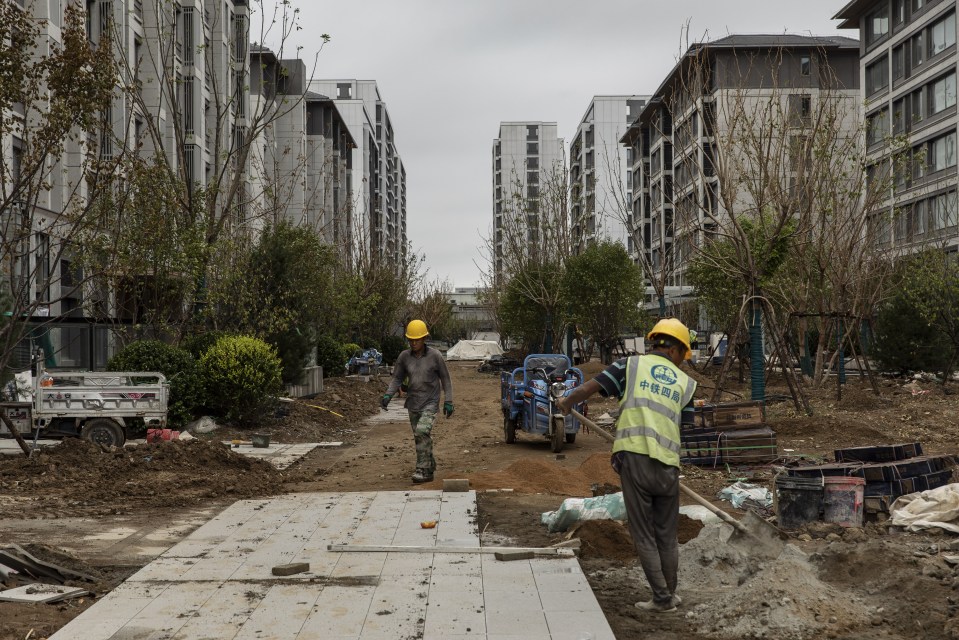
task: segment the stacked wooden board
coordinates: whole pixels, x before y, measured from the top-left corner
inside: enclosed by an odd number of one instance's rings
[[[766,424],[763,402],[743,402],[739,403],[705,404],[684,411],[680,429],[681,443],[681,463],[704,466],[761,464],[773,461],[778,458],[776,435]]]
[[[789,477],[814,478],[826,476],[846,476],[861,477],[865,479],[864,508],[867,513],[888,513],[890,505],[899,497],[907,494],[937,488],[950,482],[956,461],[955,457],[950,455],[923,455],[921,443],[913,443],[860,447],[835,450],[836,462],[822,465],[811,465],[787,468],[786,473]]]

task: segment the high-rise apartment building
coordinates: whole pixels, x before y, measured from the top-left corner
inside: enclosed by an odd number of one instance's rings
[[[755,207],[743,189],[737,189],[736,211],[727,210],[729,202],[720,197],[721,181],[745,178],[734,173],[732,157],[744,155],[743,147],[727,132],[735,119],[769,118],[769,112],[781,110],[781,120],[760,135],[769,136],[771,145],[808,145],[812,113],[820,101],[832,101],[843,116],[840,126],[855,136],[860,123],[859,106],[858,42],[847,38],[782,35],[732,35],[713,42],[693,45],[670,72],[621,139],[631,149],[630,182],[634,236],[639,239],[638,253],[649,283],[656,282],[667,290],[667,298],[691,293],[684,273],[696,248],[717,231],[717,221]],[[768,166],[786,174],[773,177],[779,183],[789,184],[789,163]],[[727,154],[724,165],[717,162],[717,154]],[[724,166],[728,174],[721,176],[717,166]],[[753,164],[765,161],[755,157]]]
[[[303,60],[279,60],[270,49],[253,45],[251,49],[251,100],[273,105],[272,123],[252,147],[250,169],[251,190],[264,220],[274,222],[284,219],[292,225],[310,227],[329,244],[344,246],[352,241],[352,211],[350,200],[353,139],[345,122],[332,99],[306,90],[307,72]],[[288,97],[282,100],[274,100],[279,95]]]
[[[953,251],[959,246],[959,215],[957,211],[957,78],[956,15],[958,3],[954,0],[857,0],[844,6],[835,17],[841,20],[840,28],[859,29],[861,44],[858,51],[863,82],[862,95],[865,105],[866,141],[871,173],[881,175],[891,169],[894,193],[880,210],[872,212],[871,221],[880,246],[909,251],[924,246],[944,246]]]
[[[122,86],[102,115],[103,131],[74,131],[65,140],[63,152],[45,164],[47,171],[30,194],[2,212],[7,223],[13,215],[26,221],[23,241],[4,236],[3,270],[20,313],[42,328],[46,350],[56,352],[58,366],[102,367],[111,349],[106,326],[84,326],[95,306],[98,319],[138,322],[144,312],[132,289],[149,289],[152,273],[112,271],[107,283],[92,283],[75,265],[69,243],[56,229],[65,229],[68,213],[83,209],[94,197],[88,188],[91,166],[122,181],[124,165],[111,170],[111,160],[136,156],[148,161],[157,156],[189,197],[204,196],[188,205],[198,211],[217,202],[215,227],[255,234],[262,224],[283,217],[296,224],[312,226],[334,245],[350,246],[354,148],[359,145],[330,95],[309,91],[305,66],[297,60],[279,60],[269,49],[249,44],[249,5],[246,0],[180,0],[176,2],[144,2],[140,0],[88,0],[84,3],[87,39],[95,50],[104,35],[110,34]],[[384,221],[373,230],[392,240],[376,252],[401,259],[405,251],[405,172],[397,156],[391,158],[369,183],[369,198],[384,200]],[[40,29],[39,55],[62,44],[65,9],[74,2],[15,2]],[[3,133],[3,164],[19,176],[21,163],[35,154],[29,134],[14,128]],[[372,101],[370,127],[377,164],[380,146],[394,152],[388,116]],[[31,113],[8,114],[29,127]],[[26,345],[22,352],[26,359],[33,347]],[[210,199],[209,190],[219,190],[218,198]],[[26,109],[44,108],[37,102]]]
[[[630,123],[634,122],[649,96],[601,95],[593,98],[569,145],[570,212],[574,246],[580,251],[596,240],[620,241],[631,255],[634,249],[628,223],[630,218],[631,200],[628,185],[628,157],[632,150],[621,146],[620,141]]]
[[[511,240],[503,234],[524,234],[522,241],[532,240],[531,234],[538,233],[535,226],[538,213],[544,204],[562,204],[565,209],[567,187],[565,177],[564,140],[557,137],[557,124],[553,122],[528,121],[524,122],[501,122],[499,134],[492,144],[493,230],[492,246],[495,274],[503,274],[505,243]]]
[[[352,154],[351,167],[353,234],[361,234],[373,257],[390,263],[403,264],[407,258],[406,183],[406,171],[397,149],[392,121],[375,81],[346,79],[342,80],[312,80],[309,84],[309,91],[331,97],[342,115],[355,144]]]

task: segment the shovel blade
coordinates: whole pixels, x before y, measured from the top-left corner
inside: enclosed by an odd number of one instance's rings
[[[744,544],[752,545],[752,551],[767,557],[778,557],[785,547],[784,534],[776,527],[751,511],[747,511],[745,515],[740,521],[744,529],[735,529],[729,540]]]

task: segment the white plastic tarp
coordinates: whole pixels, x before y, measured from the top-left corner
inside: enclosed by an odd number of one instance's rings
[[[461,340],[446,351],[446,360],[485,360],[494,355],[499,355],[504,352],[497,342],[480,340]]]
[[[889,523],[894,526],[904,527],[907,531],[916,532],[926,529],[939,528],[955,533],[959,533],[959,484],[954,483],[933,489],[898,497],[890,508],[891,517]]]

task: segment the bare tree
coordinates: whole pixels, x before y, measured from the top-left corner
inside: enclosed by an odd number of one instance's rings
[[[572,237],[569,219],[569,184],[565,168],[558,164],[543,171],[538,185],[527,185],[517,175],[511,176],[511,194],[505,200],[501,227],[495,231],[496,237],[488,239],[487,244],[493,249],[490,262],[485,269],[484,281],[493,284],[484,296],[488,304],[495,303],[502,322],[504,295],[511,286],[521,298],[542,311],[541,340],[542,347],[553,349],[553,337],[565,333],[565,312],[563,308],[560,282],[565,264],[572,251]]]
[[[829,65],[829,52],[815,49],[801,61],[791,49],[781,46],[756,48],[716,55],[709,44],[693,45],[682,63],[671,98],[673,111],[684,115],[674,121],[677,152],[673,162],[677,194],[690,183],[706,186],[697,197],[676,197],[675,240],[678,255],[694,254],[708,269],[725,275],[753,303],[747,308],[753,366],[762,370],[765,358],[762,345],[763,299],[769,299],[780,307],[779,317],[798,311],[847,312],[862,317],[876,300],[881,287],[883,263],[870,236],[866,211],[887,195],[888,173],[867,172],[857,102],[859,92],[842,86]],[[817,65],[806,85],[795,82],[799,65]],[[777,344],[784,343],[785,326],[769,327]],[[764,388],[753,389],[754,397],[764,397]],[[835,261],[837,253],[851,260]],[[709,250],[717,242],[726,248]]]
[[[242,237],[261,228],[267,222],[280,219],[292,205],[289,184],[302,180],[302,166],[310,161],[307,149],[288,141],[277,141],[275,124],[302,112],[307,70],[286,47],[292,33],[299,28],[299,11],[288,1],[274,3],[263,0],[235,5],[205,0],[202,11],[170,0],[155,0],[143,7],[142,18],[147,38],[117,53],[118,71],[126,89],[118,101],[130,121],[128,126],[116,127],[116,144],[149,159],[153,171],[165,171],[165,200],[160,206],[176,219],[175,235],[165,237],[192,258],[194,270],[182,272],[181,300],[170,300],[162,313],[153,314],[153,321],[163,321],[180,334],[204,303],[205,273],[219,241],[243,242]],[[123,262],[121,258],[143,250],[132,237],[126,251],[115,253],[112,272],[132,281],[148,280],[147,290],[157,290],[153,269],[144,273],[138,260]],[[136,288],[117,295],[137,300],[136,306],[150,306],[156,299],[142,298]],[[113,20],[113,32],[119,42],[126,42],[125,21]],[[272,171],[267,162],[278,155],[284,157],[286,171]],[[280,150],[266,157],[255,151],[265,146],[280,144]],[[140,165],[127,166],[130,176]],[[105,232],[117,236],[119,227]],[[114,224],[124,224],[119,213]]]
[[[115,165],[108,146],[109,107],[116,84],[109,34],[91,46],[86,30],[83,10],[72,3],[60,14],[47,19],[9,2],[0,4],[0,136],[5,150],[0,158],[0,264],[6,285],[2,291],[6,319],[0,331],[0,366],[6,371],[11,365],[23,366],[26,354],[18,353],[26,337],[43,345],[49,360],[71,337],[62,334],[51,337],[46,323],[56,314],[69,315],[80,305],[89,276],[75,267],[74,254],[83,231],[98,224],[99,209],[91,204],[108,188]],[[59,41],[46,31],[48,22],[61,26]]]

